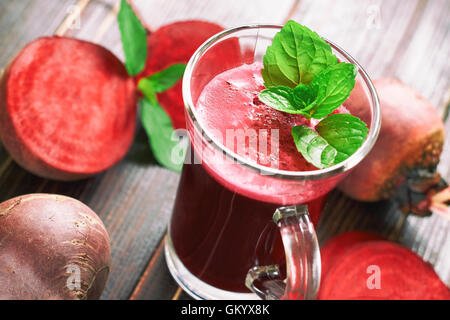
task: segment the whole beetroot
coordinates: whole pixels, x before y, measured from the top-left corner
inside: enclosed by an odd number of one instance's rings
[[[30,194],[11,199],[0,204],[0,299],[95,299],[99,298],[104,288],[109,272],[110,246],[108,233],[99,217],[89,208],[79,201],[65,196],[46,194]]]
[[[420,203],[421,200],[428,201],[427,197],[434,191],[444,188],[440,176],[435,172],[442,151],[444,139],[444,125],[435,108],[424,98],[411,88],[398,80],[394,79],[383,78],[373,81],[381,103],[382,122],[380,134],[374,147],[366,158],[340,183],[339,188],[346,194],[355,199],[365,201],[376,201],[389,198],[398,194],[399,188],[405,186],[404,190],[408,192],[407,198],[413,198],[412,193],[424,195],[413,205],[408,203],[407,207],[415,213],[427,213],[429,203]],[[370,119],[369,109],[360,85],[357,85],[346,103],[346,107],[354,114],[364,119]]]

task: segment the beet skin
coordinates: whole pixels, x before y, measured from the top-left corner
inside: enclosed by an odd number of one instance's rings
[[[65,196],[46,194],[30,194],[11,199],[0,204],[0,299],[96,299],[100,297],[109,274],[110,242],[108,234],[101,220],[92,210],[79,201]]]
[[[375,201],[389,198],[395,195],[399,186],[405,182],[406,176],[419,169],[424,169],[434,173],[442,151],[444,138],[444,125],[435,108],[424,98],[411,88],[398,80],[385,78],[376,80],[374,82],[380,101],[382,117],[381,131],[375,146],[363,161],[339,184],[339,188],[354,199],[366,201]],[[357,83],[345,105],[351,112],[366,121],[370,119],[369,109],[361,85]],[[420,183],[420,176],[416,183]]]
[[[14,160],[27,170],[42,177],[60,180],[74,180],[90,176],[105,170],[121,159],[127,151],[133,140],[136,121],[136,93],[134,80],[129,77],[121,61],[105,48],[89,42],[57,36],[39,38],[26,46],[7,67],[0,82],[0,136],[4,145]]]

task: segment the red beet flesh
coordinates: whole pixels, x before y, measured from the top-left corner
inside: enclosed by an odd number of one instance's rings
[[[27,45],[10,64],[5,71],[0,84],[0,135],[3,143],[11,155],[21,166],[35,174],[43,177],[62,180],[73,180],[83,178],[105,170],[123,157],[131,144],[134,136],[136,113],[135,85],[133,79],[129,78],[123,64],[111,52],[95,44],[75,39],[60,37],[44,37],[36,40]]]
[[[355,244],[362,242],[374,240],[384,240],[381,236],[371,233],[359,231],[355,231],[344,233],[335,237],[331,240],[326,242],[324,246],[321,249],[322,273],[322,280],[330,269],[330,268],[336,264],[344,253]]]
[[[321,286],[318,299],[390,299],[397,300],[410,299],[414,300],[443,299],[450,299],[450,292],[446,285],[441,281],[430,264],[426,263],[416,254],[403,246],[384,240],[379,240],[379,236],[358,232],[352,232],[331,239],[322,249],[323,273]],[[370,289],[368,283],[373,285],[374,265],[379,271],[380,287]]]
[[[163,26],[155,31],[151,32],[148,37],[148,56],[145,68],[143,72],[137,76],[138,80],[160,71],[176,63],[187,63],[199,46],[208,39],[224,29],[220,26],[210,22],[194,20],[187,20],[173,23]],[[171,118],[174,128],[185,128],[184,105],[182,95],[182,82],[180,79],[173,87],[166,91],[158,94],[158,101]],[[226,69],[227,65],[227,61],[239,59],[240,53],[238,44],[236,41],[214,52],[218,70],[208,70],[209,73],[216,74]]]

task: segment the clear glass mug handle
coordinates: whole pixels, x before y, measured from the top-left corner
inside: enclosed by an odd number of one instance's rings
[[[315,299],[319,288],[321,273],[321,263],[319,247],[317,237],[313,225],[310,220],[308,210],[306,205],[298,205],[278,208],[275,212],[273,218],[279,229],[284,247],[286,258],[286,280],[280,280],[280,271],[278,265],[258,266],[251,268],[248,272],[246,279],[246,286],[263,299],[308,299],[306,300]]]

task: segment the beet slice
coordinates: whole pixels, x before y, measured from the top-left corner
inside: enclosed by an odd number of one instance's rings
[[[417,300],[440,299],[450,299],[450,290],[439,278],[430,264],[423,261],[417,254],[402,246],[388,241],[378,240],[368,240],[364,235],[361,242],[353,244],[355,241],[337,240],[344,242],[345,249],[337,256],[331,260],[326,273],[322,278],[318,299],[408,299]],[[380,289],[369,289],[367,284],[369,277],[373,276],[373,271],[368,270],[369,265],[379,267],[380,275]],[[339,247],[336,243],[330,245],[327,250],[331,250],[333,246],[340,251]]]
[[[365,241],[378,240],[384,240],[384,238],[376,234],[367,232],[359,231],[354,231],[350,232],[347,232],[334,237],[325,243],[321,248],[322,276],[322,280],[328,272],[340,259],[342,255],[346,252],[354,245]]]
[[[110,240],[107,232],[100,218],[87,206],[75,199],[64,196],[48,194],[30,194],[8,200],[0,204],[0,299],[95,299],[99,298],[104,288],[110,269]]]
[[[137,80],[162,70],[176,63],[187,63],[199,46],[212,36],[223,30],[221,26],[211,22],[196,20],[188,20],[173,23],[163,26],[149,34],[147,39],[148,43],[148,57],[144,71],[137,76]],[[182,82],[180,79],[173,87],[166,91],[158,94],[158,100],[161,105],[169,115],[172,121],[174,128],[185,128],[185,124],[184,105],[182,95]],[[231,66],[237,65],[237,61],[241,60],[239,44],[236,40],[228,43],[213,53],[214,59],[218,62],[215,66],[215,70],[207,70],[211,74],[216,74],[225,70]]]
[[[124,156],[133,140],[136,120],[136,95],[134,80],[129,77],[121,61],[105,48],[89,42],[63,37],[42,37],[28,44],[7,67],[0,83],[0,136],[4,145],[11,155],[21,166],[35,174],[47,178],[63,180],[75,180],[96,174],[110,167]]]

